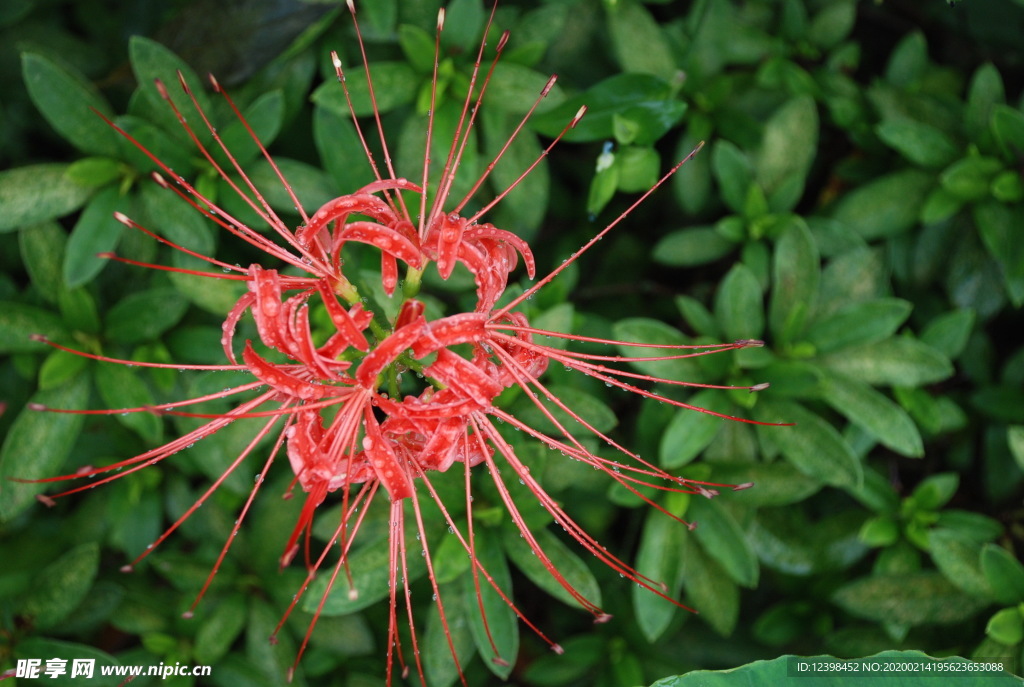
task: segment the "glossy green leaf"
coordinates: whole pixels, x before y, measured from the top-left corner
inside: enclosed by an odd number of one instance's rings
[[[959,486],[959,475],[954,472],[948,472],[928,476],[917,485],[909,497],[919,509],[937,510],[946,505],[955,494]]]
[[[949,625],[963,622],[988,604],[958,589],[939,572],[924,571],[913,573],[869,576],[847,583],[836,591],[832,597],[833,601],[851,615],[880,622],[900,623],[912,626],[927,624]]]
[[[793,343],[803,332],[815,306],[820,275],[820,268],[818,252],[808,228],[802,220],[795,223],[785,232],[776,245],[773,264],[773,284],[769,307],[769,319],[770,329],[777,344]]]
[[[169,98],[186,119],[200,121],[188,95],[180,85],[179,72],[203,110],[211,113],[210,100],[204,86],[205,81],[201,80],[188,64],[166,47],[151,39],[135,34],[128,43],[131,66],[140,90],[144,96],[149,109],[148,116],[174,137],[183,139],[187,136],[182,129],[177,117],[161,95],[157,86],[157,81],[163,84]],[[193,123],[193,128],[201,140],[208,140],[209,136],[204,127]]]
[[[981,567],[986,580],[991,588],[993,597],[1000,603],[1019,603],[1024,602],[1024,566],[1017,560],[1015,556],[1004,548],[995,544],[987,544],[982,548],[981,557]]]
[[[1000,610],[992,616],[986,626],[986,633],[989,637],[1003,645],[1012,646],[1019,644],[1024,638],[1024,619],[1019,608],[1012,607]]]
[[[244,120],[235,120],[218,131],[223,143],[231,153],[237,163],[244,165],[261,154],[253,136],[257,137],[264,147],[269,147],[277,136],[283,123],[284,111],[284,98],[281,90],[274,90],[263,94],[243,111]],[[230,163],[222,151],[218,151],[216,156],[227,169]]]
[[[65,325],[75,331],[91,334],[97,334],[100,329],[100,321],[95,300],[87,288],[79,286],[79,288],[62,290],[59,295],[58,306]]]
[[[218,603],[209,614],[204,613],[197,618],[202,624],[196,633],[195,650],[196,661],[207,665],[215,663],[222,659],[244,628],[246,617],[246,599],[242,594],[230,595]]]
[[[66,340],[68,333],[60,317],[51,311],[15,302],[0,302],[0,353],[38,352],[48,350],[46,344],[30,340],[33,334],[40,334],[54,341]]]
[[[19,233],[19,244],[22,260],[34,287],[49,302],[56,302],[63,285],[61,266],[68,235],[56,222],[46,222],[23,228]]]
[[[715,499],[696,498],[691,501],[687,514],[688,520],[697,524],[695,535],[704,550],[723,567],[733,581],[740,585],[750,588],[757,586],[759,574],[758,562],[743,530],[732,515]]]
[[[50,413],[25,407],[11,425],[0,452],[0,479],[5,487],[0,492],[0,523],[9,521],[32,505],[36,495],[48,490],[48,485],[18,480],[35,480],[57,476],[66,458],[74,445],[83,422],[83,415]],[[37,392],[30,401],[51,407],[72,409],[84,408],[88,398],[89,376],[82,373],[61,386]]]
[[[856,3],[852,1],[842,1],[840,2],[833,2],[823,6],[812,18],[807,31],[807,38],[814,44],[822,48],[829,49],[833,48],[848,36],[854,25],[856,18]]]
[[[1017,425],[1007,428],[1007,441],[1015,462],[1024,471],[1024,426]]]
[[[824,356],[820,360],[823,365],[843,374],[857,378],[869,385],[916,386],[942,380],[950,376],[954,371],[948,358],[929,346],[915,339],[904,337],[895,337],[876,343],[847,349]]]
[[[115,211],[120,209],[122,199],[117,187],[107,187],[95,195],[90,201],[76,223],[68,239],[63,264],[63,278],[68,288],[74,288],[89,283],[111,261],[98,254],[113,251],[118,244],[125,228],[123,224],[115,219],[113,215]]]
[[[905,157],[909,161],[924,168],[940,168],[951,163],[956,158],[957,150],[952,139],[937,128],[926,123],[907,119],[888,119],[876,125],[875,130],[881,140]]]
[[[832,217],[842,223],[868,241],[897,235],[911,228],[916,222],[928,193],[935,183],[932,175],[918,170],[904,170],[885,175],[843,195],[836,203]]]
[[[496,207],[488,220],[530,241],[548,210],[548,200],[550,193],[551,177],[546,160],[534,167],[526,177],[520,180],[521,175],[537,160],[543,157],[540,143],[535,135],[520,133],[508,146],[492,173],[490,180],[493,187],[499,193],[515,185],[514,189]],[[513,130],[518,118],[514,115],[495,110],[486,110],[480,120],[484,126],[482,142],[483,154],[491,159],[495,158],[508,142],[508,132]]]
[[[1010,206],[993,201],[976,204],[973,209],[974,220],[983,241],[991,256],[1000,263],[1005,279],[1024,277],[1024,251],[1016,231],[1024,220],[1024,210],[1019,206]]]
[[[471,575],[464,576],[467,597],[474,608],[479,612],[482,603],[482,613],[473,611],[469,617],[470,629],[478,651],[491,672],[505,680],[510,675],[518,654],[519,646],[518,622],[516,614],[488,581],[480,580],[479,598]],[[512,582],[507,560],[498,538],[485,535],[476,537],[476,555],[478,560],[504,595],[512,599]]]
[[[89,363],[88,359],[80,355],[58,350],[54,350],[46,359],[40,368],[39,375],[39,388],[43,390],[52,388],[62,385],[80,373]]]
[[[616,75],[600,82],[580,95],[568,99],[561,105],[531,120],[531,126],[547,136],[557,136],[583,105],[588,105],[587,113],[579,123],[564,136],[565,141],[593,141],[612,138],[615,116],[626,118],[638,124],[642,133],[632,142],[637,145],[651,145],[681,120],[687,109],[686,104],[672,97],[671,87],[663,80],[648,74],[633,73]]]
[[[601,590],[596,579],[584,560],[546,528],[533,533],[536,540],[554,568],[563,579],[589,602],[599,607],[602,601]],[[580,604],[548,570],[545,564],[516,528],[506,527],[502,535],[502,544],[510,561],[526,575],[536,585],[552,596],[575,608],[583,608]]]
[[[155,338],[177,324],[184,315],[188,307],[188,301],[173,289],[160,287],[128,294],[107,311],[105,333],[110,339],[124,343],[138,343]]]
[[[922,77],[928,65],[928,55],[926,41],[922,31],[914,31],[906,35],[897,45],[891,55],[885,71],[886,80],[898,87],[909,87]]]
[[[495,69],[487,90],[486,102],[488,107],[517,115],[521,118],[538,99],[550,80],[550,75],[510,62],[500,62]],[[536,112],[541,113],[550,111],[566,99],[561,89],[557,84],[550,88],[548,93],[537,106]]]
[[[968,90],[964,119],[966,128],[970,136],[975,139],[988,132],[994,109],[998,105],[1005,103],[1005,88],[999,71],[992,63],[985,63],[974,72]]]
[[[828,656],[800,656],[786,655],[769,661],[761,660],[733,669],[718,671],[696,670],[683,675],[658,680],[650,687],[735,687],[740,684],[749,687],[772,687],[799,679],[799,684],[808,687],[833,687],[858,681],[854,674],[865,674],[866,667],[876,665],[913,665],[939,663],[969,664],[974,662],[959,657],[933,658],[920,651],[903,651],[889,650],[856,661],[862,667],[836,670],[820,674],[811,673],[811,664],[823,666],[845,663],[850,660]],[[941,673],[933,668],[926,667],[917,672],[903,671],[871,675],[870,684],[876,687],[919,687],[923,683],[929,683],[932,676]],[[994,675],[986,673],[984,677],[979,677],[987,687],[1016,687],[1021,680],[1007,672]],[[971,668],[965,668],[948,674],[971,674]],[[807,664],[807,672],[798,672],[803,664]]]
[[[355,129],[348,114],[340,114],[329,108],[317,105],[314,109],[313,124],[313,134],[319,158],[338,189],[357,189],[371,182],[374,177],[369,163],[354,164],[353,160],[365,160],[365,154]]]
[[[696,227],[674,231],[661,238],[656,244],[652,252],[652,258],[657,262],[675,267],[687,267],[705,264],[720,259],[735,249],[736,243],[724,238],[711,227]]]
[[[45,163],[25,166],[0,172],[0,206],[5,210],[0,215],[0,233],[64,216],[82,206],[92,193],[92,189],[75,183],[66,176],[69,165],[61,163]]]
[[[859,379],[835,373],[828,373],[822,378],[822,398],[834,409],[865,430],[881,443],[900,454],[910,457],[922,457],[924,449],[919,431],[910,416],[897,404]]]
[[[76,660],[96,661],[93,665],[93,676],[87,680],[91,687],[116,687],[124,682],[125,677],[115,674],[105,675],[103,668],[113,668],[121,665],[118,660],[106,652],[89,645],[39,637],[28,637],[17,644],[14,654],[18,659],[42,659],[44,669],[46,658],[58,657],[68,661],[68,666]],[[70,677],[70,668],[67,673],[52,678],[44,677],[46,683],[58,687],[72,687],[83,684],[83,676]]]
[[[990,185],[996,174],[1002,170],[1004,166],[1002,162],[996,158],[979,156],[970,156],[953,163],[941,173],[940,180],[943,188],[956,197],[968,202],[982,199],[989,193]]]
[[[753,410],[755,419],[764,422],[790,422],[796,425],[791,427],[759,427],[758,430],[763,439],[778,447],[784,457],[805,474],[826,484],[838,487],[855,488],[863,479],[861,463],[852,449],[831,424],[826,422],[818,415],[795,403],[778,401],[763,396]]]
[[[118,134],[103,121],[97,112],[109,118],[113,116],[110,106],[96,88],[81,75],[65,66],[59,65],[42,55],[33,53],[22,53],[22,72],[25,83],[33,102],[46,120],[62,137],[82,152],[113,157],[118,155],[119,145]]]
[[[670,470],[689,463],[695,458],[712,442],[724,423],[725,419],[679,407],[662,435],[659,450],[659,462],[662,467]],[[702,390],[686,401],[692,405],[725,414],[732,408],[728,400],[719,390]]]

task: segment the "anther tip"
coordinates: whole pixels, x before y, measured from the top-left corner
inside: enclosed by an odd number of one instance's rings
[[[56,504],[55,500],[52,498],[43,494],[37,494],[36,497],[37,501],[48,507],[54,507]]]
[[[27,408],[34,411],[45,411],[49,409],[46,405],[39,403],[32,402],[27,404]]]

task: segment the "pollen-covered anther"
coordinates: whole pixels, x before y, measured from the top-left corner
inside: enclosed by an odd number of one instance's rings
[[[131,564],[127,564],[120,567],[119,571],[126,574],[134,572],[134,568]]]
[[[346,0],[346,4],[351,14],[355,15],[356,12],[355,7],[353,0]]]
[[[555,653],[558,655],[563,655],[565,652],[564,648],[558,644],[552,644],[550,648]]]
[[[762,391],[770,387],[770,383],[761,383],[751,386],[749,389],[750,393]]]
[[[445,8],[442,7],[438,10],[437,29],[440,32],[443,28],[444,23],[445,19]]]
[[[342,63],[336,51],[331,51],[331,55],[332,63],[335,69],[342,69]]]
[[[34,402],[29,402],[26,407],[31,410],[36,411],[45,411],[49,409],[46,405]]]
[[[353,588],[349,590],[347,596],[350,601],[354,601],[358,599],[360,595],[359,591]]]
[[[583,105],[577,112],[573,118],[570,123],[570,128],[574,128],[587,112],[587,106]]]
[[[130,226],[132,225],[132,220],[128,216],[116,210],[113,214],[114,219],[119,222],[125,225]]]
[[[36,494],[36,500],[48,507],[54,507],[56,504],[55,500],[52,498],[43,494]]]
[[[154,181],[156,183],[163,188],[170,188],[169,184],[165,178],[157,172],[151,172],[151,177]]]
[[[221,94],[222,90],[218,81],[213,74],[208,74],[208,78],[214,91]]]
[[[194,616],[194,612],[190,610],[186,611],[181,614],[181,618],[188,620],[188,619],[192,619]]]
[[[104,252],[97,253],[94,255],[98,258],[107,259],[116,258],[116,253],[109,251]]]
[[[50,341],[45,335],[37,333],[29,334],[29,340],[34,342],[47,343]]]
[[[764,341],[755,339],[741,339],[734,342],[735,345],[745,348],[750,347],[762,347],[765,345]]]
[[[594,624],[603,624],[608,622],[613,619],[613,615],[606,613],[601,613],[596,615],[594,619]]]
[[[754,486],[754,482],[748,482],[744,483],[738,484],[732,487],[733,491],[738,491],[748,489]]]

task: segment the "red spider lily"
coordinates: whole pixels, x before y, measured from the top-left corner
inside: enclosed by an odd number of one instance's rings
[[[387,162],[383,172],[378,166],[353,111],[353,119],[377,181],[308,212],[251,128],[250,134],[294,202],[303,223],[293,230],[278,216],[221,139],[182,77],[181,86],[232,170],[224,169],[159,83],[158,88],[202,156],[276,235],[277,242],[239,221],[174,172],[126,132],[110,123],[163,170],[153,178],[219,226],[268,255],[277,267],[231,265],[176,245],[118,212],[116,219],[164,244],[221,268],[213,273],[139,263],[109,253],[108,258],[151,268],[244,282],[248,289],[225,317],[222,342],[228,365],[129,364],[202,370],[247,370],[252,382],[206,396],[148,407],[105,410],[47,410],[88,414],[149,412],[207,419],[204,425],[169,443],[118,463],[41,481],[52,482],[104,475],[100,479],[41,500],[47,502],[146,468],[243,417],[267,419],[250,443],[184,514],[126,569],[131,569],[182,524],[269,436],[277,439],[217,561],[191,608],[204,596],[282,446],[305,502],[280,559],[283,567],[304,547],[308,575],[278,629],[337,546],[331,583],[344,571],[350,582],[349,554],[369,504],[382,487],[390,501],[390,614],[387,663],[389,680],[395,660],[408,672],[399,631],[399,594],[404,595],[416,672],[425,680],[412,611],[405,533],[407,516],[422,542],[428,576],[453,658],[458,662],[426,537],[420,499],[429,495],[468,554],[478,598],[488,584],[526,624],[556,651],[562,650],[526,618],[477,557],[469,476],[472,467],[484,463],[516,527],[551,576],[600,623],[611,617],[572,586],[536,540],[499,471],[502,463],[533,492],[552,518],[591,554],[624,576],[672,602],[658,581],[648,578],[609,552],[577,524],[532,475],[495,423],[506,423],[569,457],[594,467],[672,518],[641,487],[712,496],[724,485],[687,480],[660,470],[587,422],[547,387],[541,377],[551,362],[635,394],[722,417],[648,390],[651,383],[706,387],[623,370],[623,364],[700,356],[763,344],[750,340],[710,346],[662,346],[659,356],[603,355],[566,350],[541,343],[543,338],[622,347],[651,345],[564,334],[535,328],[516,308],[584,254],[686,161],[681,161],[648,192],[554,271],[500,307],[510,275],[521,259],[531,280],[537,268],[530,247],[516,235],[479,221],[512,187],[468,218],[459,214],[508,147],[503,148],[466,198],[444,210],[487,83],[509,35],[500,38],[490,68],[482,74],[484,43],[480,47],[458,125],[436,189],[429,188],[429,153],[420,184],[395,175],[379,115],[374,121]],[[431,262],[446,280],[460,263],[474,276],[477,300],[473,311],[429,320],[416,294],[421,277]],[[361,244],[380,251],[381,286],[388,296],[395,296],[400,266],[407,276],[394,318],[366,307],[358,290],[345,275],[342,253],[349,244]],[[467,495],[465,522],[451,516],[428,473],[447,471],[458,462],[464,467]],[[342,517],[332,538],[316,558],[309,551],[314,513],[332,492],[340,497]],[[496,397],[514,386],[557,428],[555,433],[542,433],[494,404]],[[597,455],[558,417],[565,415],[622,455],[619,461]],[[324,308],[334,329],[323,344],[315,344],[309,308]],[[213,415],[184,410],[205,400],[239,398],[234,410]],[[424,377],[423,391],[396,399],[399,375],[410,370]],[[251,315],[260,341],[235,345],[236,325]],[[297,665],[327,598],[326,591],[296,658]],[[435,42],[435,88],[444,12],[440,11]],[[513,134],[513,138],[555,82],[553,76]],[[130,362],[71,350],[52,342],[53,347],[106,362]],[[210,80],[240,121],[249,128],[232,99]],[[348,93],[341,61],[332,55],[341,87]],[[502,656],[492,639],[492,660],[505,663],[515,657]],[[406,196],[419,197],[418,212],[409,211]],[[427,151],[434,121],[427,120]],[[582,109],[562,134],[585,114]],[[373,94],[370,67],[365,74]]]

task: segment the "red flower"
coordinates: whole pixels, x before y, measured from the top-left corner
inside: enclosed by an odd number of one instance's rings
[[[304,546],[308,575],[285,619],[336,545],[339,552],[331,581],[348,568],[348,556],[368,505],[382,487],[390,500],[390,574],[389,677],[395,658],[406,668],[399,630],[399,594],[403,594],[412,626],[405,530],[408,516],[421,539],[428,575],[453,656],[457,659],[427,541],[419,499],[432,498],[470,558],[478,596],[487,584],[555,651],[562,650],[529,621],[499,587],[477,555],[468,477],[473,466],[486,464],[502,502],[524,539],[552,577],[601,623],[610,617],[573,587],[539,544],[500,474],[506,465],[564,530],[603,563],[662,597],[664,587],[605,550],[547,493],[495,424],[506,423],[569,457],[601,471],[666,514],[639,486],[713,496],[721,485],[684,480],[650,464],[581,417],[546,386],[541,377],[552,362],[624,390],[686,408],[692,407],[647,389],[651,382],[704,387],[632,372],[621,366],[633,362],[682,358],[762,345],[756,340],[710,346],[664,346],[656,358],[574,352],[539,342],[544,338],[622,347],[648,345],[564,334],[535,328],[516,308],[584,254],[687,160],[680,162],[642,198],[551,273],[502,306],[498,304],[520,259],[532,280],[537,268],[530,248],[520,237],[479,220],[507,191],[471,217],[459,216],[469,197],[444,210],[490,71],[476,89],[483,52],[482,44],[457,131],[437,189],[428,189],[429,158],[419,183],[395,176],[378,116],[376,124],[387,161],[385,174],[363,144],[378,180],[308,213],[257,138],[253,138],[293,199],[303,224],[293,230],[277,215],[219,137],[184,80],[180,79],[204,125],[234,169],[223,169],[160,84],[159,89],[204,158],[278,236],[276,242],[238,220],[174,172],[126,132],[118,129],[165,173],[153,178],[222,228],[266,254],[272,266],[237,267],[180,247],[119,213],[116,220],[221,269],[207,273],[109,258],[142,266],[245,282],[248,290],[225,317],[222,342],[227,365],[129,364],[207,370],[246,370],[254,377],[250,383],[207,396],[149,407],[93,411],[49,409],[57,412],[94,413],[150,412],[208,419],[202,426],[162,446],[117,463],[42,481],[52,482],[104,475],[42,501],[78,492],[155,464],[240,418],[266,417],[264,426],[218,480],[130,566],[129,570],[182,524],[268,436],[278,437],[227,542],[192,608],[201,600],[282,446],[306,501],[280,559],[287,566]],[[421,277],[431,262],[446,280],[460,263],[472,274],[477,286],[474,311],[430,319],[417,294]],[[342,252],[348,244],[363,244],[379,251],[381,284],[388,297],[396,294],[400,267],[406,274],[397,314],[391,318],[367,306],[343,268]],[[459,462],[466,476],[467,501],[465,522],[450,516],[428,473],[447,471]],[[332,492],[340,495],[343,515],[331,541],[315,560],[309,552],[314,512]],[[498,395],[515,386],[557,430],[553,435],[537,430],[494,403]],[[594,452],[558,417],[566,415],[623,456],[613,461]],[[324,307],[334,330],[322,344],[314,343],[310,306]],[[227,397],[240,399],[232,411],[211,415],[183,410],[197,403]],[[424,378],[421,391],[396,399],[400,376],[410,371]],[[235,342],[236,324],[251,315],[260,341]],[[416,672],[423,675],[414,627],[411,636]],[[493,661],[510,662],[515,656],[502,656],[492,641]],[[339,80],[348,94],[340,60],[333,56]],[[129,361],[71,351],[113,364]],[[297,664],[319,614],[318,609],[297,657]],[[408,208],[408,195],[419,196],[419,208]],[[442,9],[437,28],[438,47],[444,18]],[[246,122],[227,94],[224,100]],[[538,99],[544,98],[554,81],[552,77]],[[496,45],[499,56],[508,34]],[[428,151],[433,119],[428,119]]]

